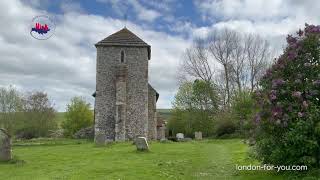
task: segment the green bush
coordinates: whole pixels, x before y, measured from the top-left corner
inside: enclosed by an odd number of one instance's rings
[[[10,135],[14,135],[15,130],[20,126],[20,124],[17,120],[21,113],[18,113],[22,111],[22,97],[21,93],[16,90],[13,86],[8,86],[10,87],[0,87],[0,128],[6,129]]]
[[[216,137],[228,136],[234,133],[235,133],[236,128],[236,124],[232,120],[231,113],[229,112],[220,112],[216,117],[214,124],[215,130],[214,132]]]
[[[172,111],[172,115],[168,123],[168,130],[174,135],[177,133],[184,133],[188,137],[194,137],[194,132],[198,131],[202,132],[204,137],[212,136],[214,131],[213,116],[216,112],[218,108],[219,99],[218,98],[218,94],[213,83],[200,80],[196,80],[192,82],[186,82],[181,85],[175,97],[173,104],[174,107]]]
[[[248,91],[243,91],[238,93],[237,93],[233,99],[231,106],[231,116],[236,125],[237,128],[236,128],[239,133],[239,135],[246,138],[250,136],[252,131],[254,127],[253,121],[252,120],[254,116],[257,111],[257,109],[255,105],[255,102],[250,92]]]
[[[50,132],[57,128],[57,124],[55,120],[55,110],[48,96],[45,92],[32,92],[23,94],[19,92],[11,86],[7,88],[0,88],[0,127],[7,129],[9,133],[17,138],[30,139],[30,138],[45,137],[49,136]]]
[[[320,115],[320,58],[320,26],[306,25],[304,31],[298,30],[298,37],[288,36],[287,41],[288,45],[283,54],[279,57],[274,65],[268,70],[260,82],[261,90],[256,92],[256,100],[260,110],[255,118],[256,125],[256,133],[257,151],[259,156],[265,163],[269,163],[277,165],[306,165],[313,167],[320,165],[320,135],[319,131]]]
[[[62,128],[64,129],[64,133],[66,137],[71,137],[78,131],[83,128],[90,127],[88,126],[93,126],[93,113],[91,109],[90,108],[90,103],[88,103],[81,97],[74,97],[73,99],[72,97],[70,104],[67,105],[67,110],[65,114],[65,118],[66,120],[62,122]]]
[[[42,137],[48,137],[51,131],[57,129],[57,123],[55,120],[55,110],[46,93],[42,92],[30,92],[23,100],[23,106],[22,110],[16,120],[17,124],[16,134],[16,138],[20,138],[27,139]]]

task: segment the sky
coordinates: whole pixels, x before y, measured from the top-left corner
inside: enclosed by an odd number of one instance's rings
[[[284,47],[287,34],[294,34],[299,28],[303,28],[305,23],[320,25],[320,1],[306,0],[302,1],[298,0],[192,0],[84,0],[75,1],[71,0],[60,1],[40,0],[2,0],[0,4],[0,87],[7,87],[11,85],[23,92],[36,91],[45,91],[58,111],[65,111],[66,105],[73,96],[82,96],[93,105],[95,99],[91,96],[95,89],[96,51],[94,44],[125,26],[149,44],[152,49],[151,59],[149,63],[149,83],[159,92],[160,97],[157,103],[157,108],[170,108],[175,94],[178,88],[177,75],[183,52],[191,45],[193,38],[204,37],[210,31],[221,28],[229,28],[244,33],[256,33],[268,40],[275,50],[280,52]],[[31,21],[37,15],[49,15],[56,25],[55,32],[49,40],[36,40],[30,34]]]

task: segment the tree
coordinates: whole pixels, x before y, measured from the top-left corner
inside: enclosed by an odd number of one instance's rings
[[[21,119],[22,127],[17,130],[17,134],[19,138],[27,138],[27,139],[39,137],[44,137],[49,136],[50,130],[53,130],[57,128],[57,123],[55,120],[55,110],[46,93],[38,91],[39,92],[31,92],[26,95],[23,100],[23,108],[22,113],[23,117]]]
[[[192,96],[193,98],[193,83],[191,82],[183,82],[185,83],[181,84],[174,98],[175,99],[172,103],[174,108],[181,109],[185,110],[192,109],[193,105]]]
[[[10,86],[8,88],[4,87],[0,88],[0,127],[6,129],[11,135],[13,134],[16,127],[18,125],[16,121],[22,109],[22,96],[14,87]]]
[[[232,102],[231,109],[231,113],[232,119],[234,119],[237,126],[237,128],[240,132],[241,135],[247,137],[249,136],[254,127],[252,120],[254,116],[257,111],[254,100],[250,91],[241,91],[236,94]]]
[[[201,39],[199,38],[195,40],[190,48],[186,49],[182,61],[179,73],[181,79],[185,81],[197,79],[200,79],[207,82],[215,82],[218,88],[219,93],[223,102],[224,107],[229,108],[231,104],[233,96],[237,93],[249,89],[252,91],[257,88],[257,82],[260,78],[262,74],[268,67],[271,59],[271,50],[267,41],[261,38],[260,36],[252,34],[242,34],[233,30],[224,28],[220,30],[215,30],[206,37]],[[220,69],[213,69],[217,67]]]
[[[283,53],[277,60],[270,69],[267,70],[260,82],[261,89],[256,92],[256,101],[259,106],[259,111],[255,118],[256,126],[256,135],[257,148],[259,156],[265,163],[287,165],[306,165],[309,167],[315,167],[320,165],[320,96],[319,90],[320,86],[320,26],[306,25],[304,31],[299,30],[296,36],[289,35],[287,38],[287,46]]]
[[[218,110],[219,102],[219,98],[217,94],[215,85],[213,83],[204,81],[202,80],[195,80],[193,83],[193,95],[192,99],[194,103],[194,107],[197,109],[214,113],[215,112]]]
[[[215,31],[210,34],[209,39],[210,40],[209,45],[209,51],[213,56],[217,62],[218,62],[223,66],[225,82],[226,93],[227,101],[227,105],[231,104],[230,103],[230,95],[231,97],[230,91],[231,93],[230,86],[230,80],[231,76],[230,75],[231,63],[232,55],[235,49],[236,42],[239,38],[238,35],[239,34],[234,31],[228,29],[224,29],[220,31]]]
[[[268,42],[257,35],[256,35],[251,34],[246,36],[245,41],[245,46],[246,56],[248,64],[249,71],[250,87],[252,93],[256,87],[257,81],[262,75],[262,74],[267,68],[270,62],[271,57],[271,53]]]
[[[75,133],[81,129],[84,128],[88,127],[93,125],[93,112],[90,108],[90,103],[88,103],[81,97],[74,97],[73,99],[72,97],[70,104],[67,105],[67,110],[65,116],[66,119],[62,124],[63,129],[66,136],[70,137]]]
[[[212,116],[216,113],[218,107],[219,101],[215,87],[213,83],[209,83],[205,81],[201,80],[196,80],[193,82],[186,82],[181,85],[175,97],[173,104],[172,118],[169,121],[168,126],[171,131],[175,133],[182,132],[191,137],[195,131],[202,131],[205,136],[210,136],[213,132],[213,120]]]
[[[245,46],[242,41],[243,41],[243,37],[239,36],[241,35],[236,35],[238,36],[235,36],[234,45],[234,49],[231,54],[231,61],[230,65],[231,69],[231,77],[232,81],[236,84],[238,91],[238,93],[242,92],[243,87],[246,86],[247,82],[246,76],[247,72],[246,49],[244,46]]]
[[[205,40],[199,38],[194,41],[192,46],[191,47],[186,49],[184,56],[184,60],[182,64],[182,70],[188,75],[196,79],[200,79],[205,81],[208,82],[212,81],[212,79],[214,74],[214,70],[211,66],[213,65],[210,62],[208,55],[208,51],[206,47]]]

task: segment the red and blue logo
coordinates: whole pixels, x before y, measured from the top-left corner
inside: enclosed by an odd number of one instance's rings
[[[38,33],[39,34],[45,34],[49,31],[51,30],[49,29],[47,24],[41,25],[41,23],[36,23],[34,28],[31,29],[31,31],[34,31]]]
[[[33,38],[40,40],[44,40],[48,39],[54,34],[55,26],[54,22],[52,21],[50,17],[45,15],[40,15],[42,16],[37,16],[33,18],[31,25],[31,29],[30,33]]]

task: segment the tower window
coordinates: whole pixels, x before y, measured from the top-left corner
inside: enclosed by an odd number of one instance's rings
[[[123,63],[125,62],[125,58],[124,60],[125,56],[124,58],[125,55],[123,50],[122,49],[121,54],[120,62]]]

